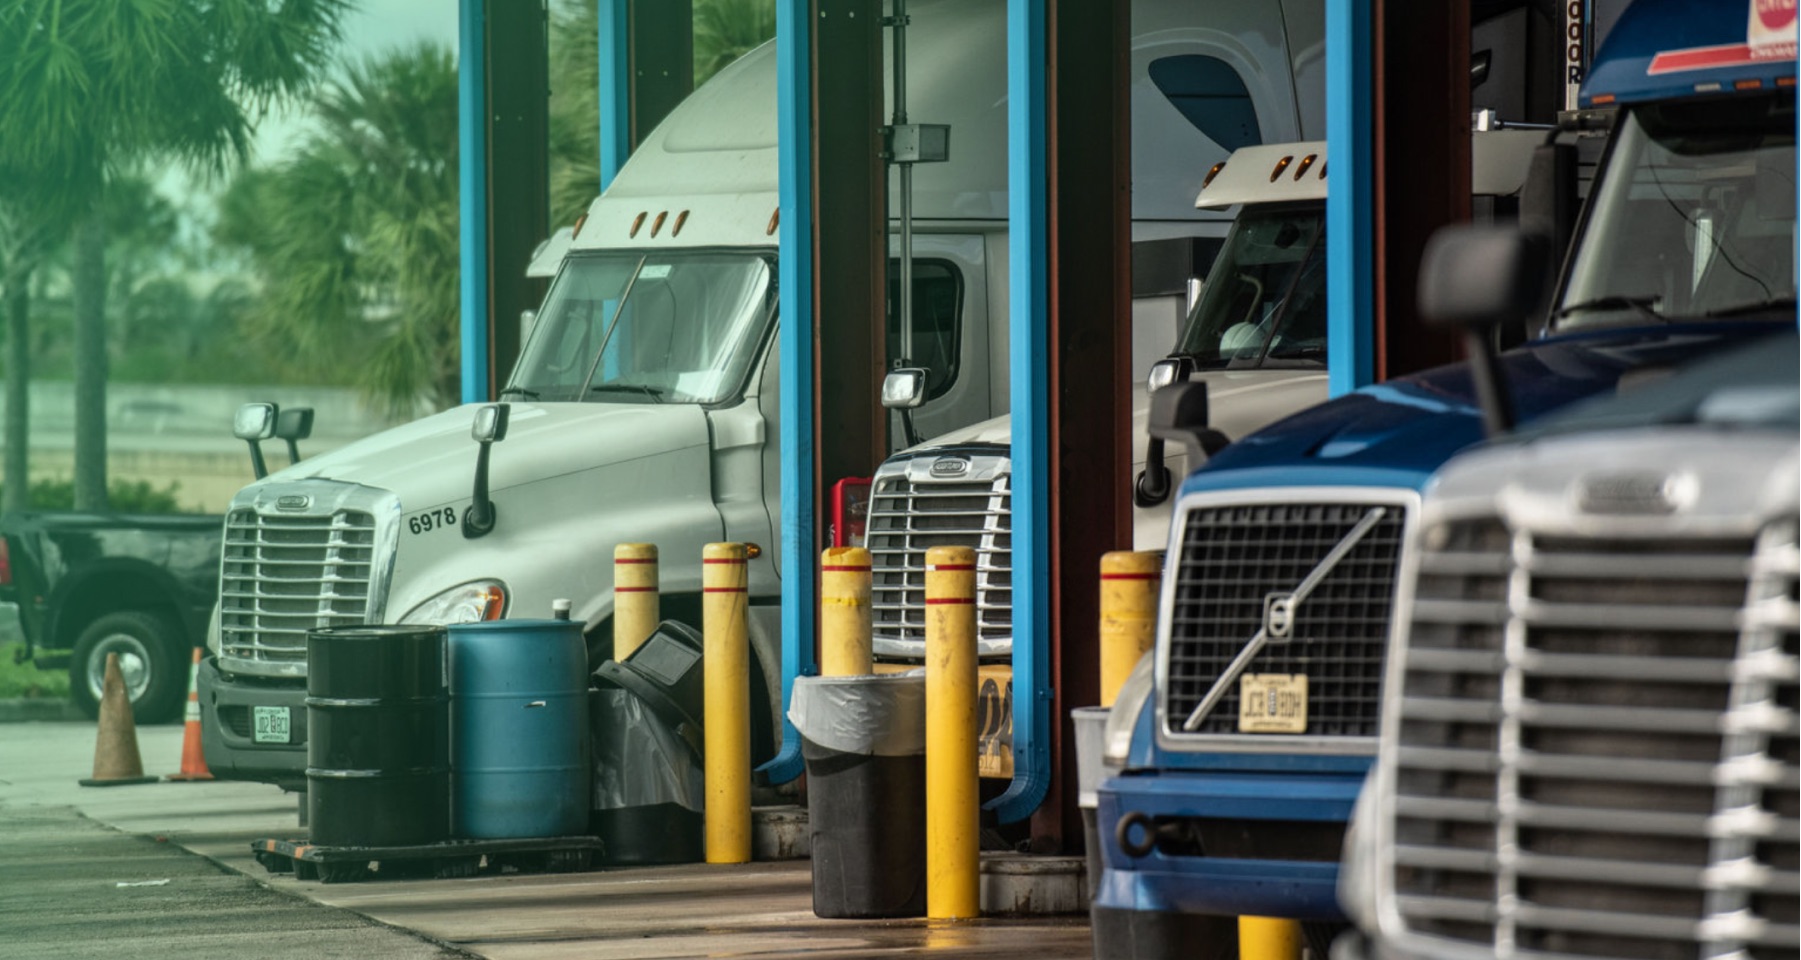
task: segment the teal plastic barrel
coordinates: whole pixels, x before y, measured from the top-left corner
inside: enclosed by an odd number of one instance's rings
[[[485,839],[578,836],[587,833],[589,770],[586,649],[579,624],[558,620],[509,620],[450,626],[449,631],[452,760],[451,813],[453,834],[461,839]]]

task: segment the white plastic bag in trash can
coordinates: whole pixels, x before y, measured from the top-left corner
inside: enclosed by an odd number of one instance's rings
[[[925,678],[922,670],[904,673],[845,677],[796,677],[788,716],[803,737],[819,746],[843,753],[886,756],[921,756],[925,750]]]

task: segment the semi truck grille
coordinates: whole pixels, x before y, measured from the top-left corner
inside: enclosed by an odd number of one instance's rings
[[[370,609],[371,585],[375,574],[376,524],[374,513],[344,508],[325,515],[304,516],[270,515],[242,507],[227,515],[221,574],[221,644],[223,656],[246,661],[305,663],[307,630],[365,623]]]
[[[936,546],[966,546],[976,551],[978,641],[987,653],[1005,652],[995,646],[1011,642],[1010,476],[1004,471],[990,480],[924,479],[902,474],[878,476],[873,488],[866,530],[873,571],[872,599],[874,639],[878,643],[923,644],[925,637],[924,575],[926,550]]]
[[[1407,508],[1400,503],[1288,502],[1196,507],[1186,513],[1171,599],[1165,611],[1169,635],[1165,719],[1168,734],[1239,734],[1241,674],[1301,674],[1307,676],[1305,734],[1310,737],[1374,737],[1378,730],[1382,676],[1396,573]],[[1238,675],[1227,670],[1255,637],[1268,634],[1273,623],[1286,637],[1272,635]],[[1192,731],[1184,725],[1212,693],[1213,702]],[[1333,562],[1334,548],[1351,545]]]
[[[1797,548],[1793,518],[1750,538],[1597,538],[1541,535],[1483,517],[1440,524],[1425,533],[1408,645],[1403,652],[1396,741],[1393,880],[1400,916],[1412,932],[1474,946],[1501,957],[1590,957],[1689,960],[1717,957],[1794,958],[1798,946],[1797,799]]]

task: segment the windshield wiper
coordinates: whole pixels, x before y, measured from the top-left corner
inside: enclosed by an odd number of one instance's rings
[[[515,386],[509,386],[500,390],[500,397],[503,398],[511,394],[516,394],[528,399],[538,399],[540,395],[538,392],[526,388]]]
[[[656,403],[664,403],[663,396],[665,391],[660,388],[643,384],[621,383],[603,383],[590,386],[590,392],[626,392],[637,393],[651,397]]]
[[[1786,307],[1792,309],[1796,307],[1798,301],[1794,295],[1789,295],[1753,302],[1724,307],[1703,312],[1701,316],[1708,318],[1718,318],[1748,314]]]
[[[1552,318],[1559,319],[1579,311],[1621,309],[1630,308],[1638,311],[1645,316],[1661,323],[1670,323],[1670,319],[1656,309],[1663,298],[1659,295],[1608,295],[1564,306],[1553,313]]]

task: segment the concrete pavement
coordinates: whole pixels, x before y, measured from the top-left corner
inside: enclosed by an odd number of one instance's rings
[[[1090,956],[1089,931],[1085,916],[963,922],[820,920],[812,914],[809,864],[804,861],[726,866],[691,865],[604,870],[577,874],[507,874],[448,880],[384,880],[328,885],[265,872],[248,851],[253,838],[298,838],[295,797],[265,785],[224,782],[81,788],[74,781],[91,773],[94,727],[87,723],[25,723],[0,726],[0,830],[8,818],[68,808],[131,836],[162,838],[240,874],[261,888],[332,908],[332,917],[362,917],[419,935],[407,942],[440,945],[499,960],[552,960],[558,958],[783,957],[851,958],[931,953],[961,957],[1031,956],[1036,960]],[[146,771],[172,773],[180,763],[181,726],[138,728]],[[328,956],[305,938],[282,936],[231,956],[273,960]],[[0,903],[13,900],[18,873],[0,861]],[[0,955],[10,956],[5,925],[0,923]],[[402,956],[384,949],[349,955]]]

